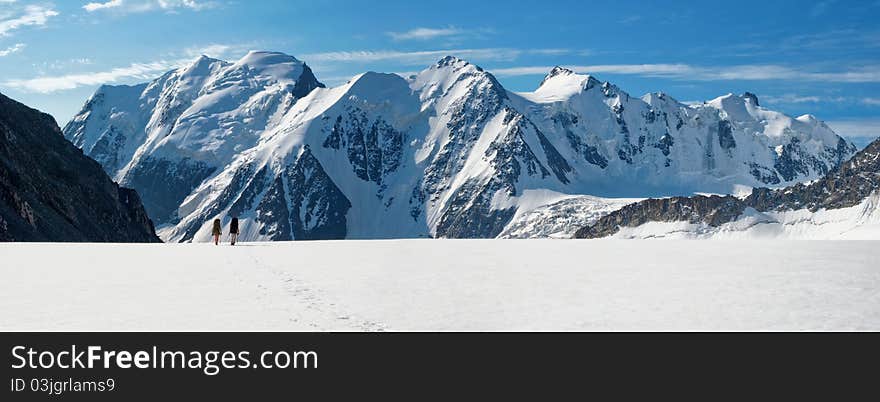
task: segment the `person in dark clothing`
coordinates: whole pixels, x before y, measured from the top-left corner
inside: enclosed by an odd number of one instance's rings
[[[231,245],[235,246],[239,232],[239,221],[237,217],[233,217],[230,224],[230,233]]]
[[[221,226],[221,220],[218,218],[213,221],[212,235],[213,235],[215,245],[219,244],[220,237],[222,233]]]

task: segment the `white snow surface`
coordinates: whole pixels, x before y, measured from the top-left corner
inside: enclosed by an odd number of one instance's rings
[[[380,330],[471,330],[480,331],[541,330],[880,330],[880,265],[876,264],[878,241],[710,241],[522,240],[426,240],[244,243],[234,247],[202,244],[0,244],[4,262],[0,267],[0,330],[246,330],[371,331]]]

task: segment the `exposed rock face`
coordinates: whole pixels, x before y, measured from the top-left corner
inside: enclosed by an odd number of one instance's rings
[[[290,203],[290,221],[293,237],[289,239],[311,240],[330,239],[344,239],[347,233],[346,224],[346,215],[350,207],[351,203],[329,177],[310,149],[306,146],[295,162],[284,173],[287,184],[287,198]]]
[[[857,205],[880,189],[880,140],[876,140],[871,144],[822,178],[808,184],[800,183],[781,189],[755,188],[748,197],[741,199],[731,196],[711,196],[677,197],[662,199],[651,199],[628,205],[599,219],[595,224],[578,229],[575,238],[598,238],[613,235],[622,227],[634,227],[650,222],[675,222],[704,223],[715,227],[735,220],[749,207],[761,212],[808,209],[813,212],[823,209],[835,209],[851,207]]]
[[[373,182],[382,187],[384,177],[397,170],[401,162],[402,148],[405,135],[380,117],[371,121],[366,112],[358,108],[348,107],[345,115],[338,115],[329,134],[323,143],[323,147],[337,150],[345,149],[349,160],[356,174],[360,179]]]
[[[670,222],[675,221],[684,221],[692,223],[704,222],[714,226],[736,219],[745,209],[744,203],[732,196],[716,196],[675,197],[662,199],[650,199],[628,205],[601,218],[595,224],[579,229],[575,234],[575,238],[596,238],[608,236],[617,232],[621,226],[637,226],[654,221]]]
[[[61,131],[51,116],[29,108],[0,94],[0,241],[122,242],[159,242],[151,223],[135,190],[120,187],[109,178],[98,163],[87,157],[61,135]]]

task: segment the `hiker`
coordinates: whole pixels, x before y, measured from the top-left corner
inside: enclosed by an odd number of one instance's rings
[[[214,242],[216,246],[219,244],[220,237],[222,233],[221,228],[221,220],[218,218],[213,221],[213,223],[212,234],[214,238]]]
[[[233,217],[230,224],[230,229],[229,234],[230,232],[231,245],[235,246],[239,232],[239,222],[237,217]]]

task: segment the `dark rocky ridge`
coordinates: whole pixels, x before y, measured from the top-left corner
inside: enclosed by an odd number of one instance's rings
[[[880,190],[880,138],[820,179],[807,184],[801,183],[781,189],[755,188],[747,198],[741,199],[731,196],[710,196],[676,197],[661,199],[650,199],[628,205],[601,218],[595,224],[579,229],[575,234],[575,238],[598,238],[613,235],[622,227],[635,227],[651,221],[669,222],[682,221],[693,223],[704,223],[715,226],[735,220],[749,207],[761,212],[806,209],[813,212],[823,209],[835,209],[851,207],[857,205],[874,192]]]
[[[83,155],[82,151],[64,139],[56,122],[50,115],[39,112],[0,94],[0,241],[83,242],[160,242],[135,190],[120,187],[110,179],[97,162]]]

